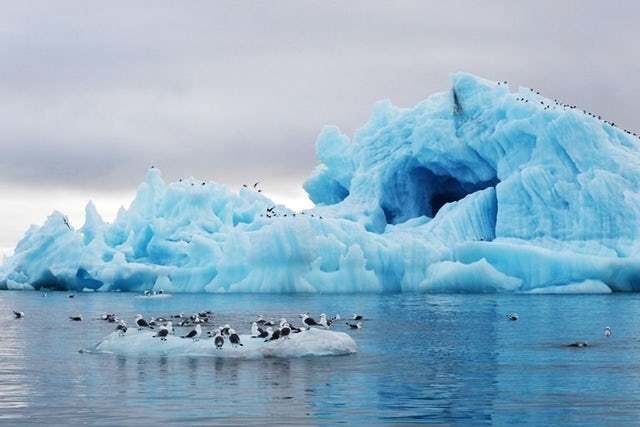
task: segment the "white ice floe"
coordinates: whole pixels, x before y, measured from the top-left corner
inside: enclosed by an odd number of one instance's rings
[[[130,329],[125,335],[121,336],[116,332],[112,333],[99,343],[92,352],[103,353],[111,353],[124,356],[201,356],[231,358],[254,359],[268,357],[288,358],[310,356],[331,356],[351,354],[357,352],[357,346],[354,340],[346,333],[314,329],[291,335],[288,339],[281,339],[267,342],[259,338],[253,338],[249,335],[240,335],[242,346],[233,347],[227,337],[223,349],[216,349],[213,339],[202,339],[196,341],[175,336],[168,336],[165,342],[154,336],[156,332],[145,330],[141,331]]]

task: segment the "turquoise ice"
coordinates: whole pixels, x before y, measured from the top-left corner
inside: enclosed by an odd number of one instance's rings
[[[295,213],[247,187],[235,192],[219,184],[191,179],[165,184],[158,169],[150,169],[130,207],[120,211],[114,223],[106,224],[90,202],[86,208],[86,223],[77,230],[66,224],[63,214],[54,211],[41,227],[32,226],[0,269],[0,287],[12,289],[50,288],[137,291],[154,288],[172,292],[376,292],[399,291],[440,292],[527,292],[536,293],[640,291],[640,260],[637,256],[640,237],[640,145],[636,136],[593,114],[543,97],[527,87],[512,93],[507,84],[489,81],[462,72],[451,76],[451,90],[433,95],[411,109],[400,109],[385,101],[377,104],[368,122],[351,138],[332,126],[322,130],[315,145],[319,164],[304,186],[316,208]]]

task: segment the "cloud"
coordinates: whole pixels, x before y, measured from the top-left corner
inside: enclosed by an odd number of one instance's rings
[[[299,186],[314,166],[314,140],[323,124],[336,124],[351,134],[365,121],[375,100],[388,98],[398,105],[411,106],[435,91],[447,89],[449,72],[464,70],[542,89],[544,93],[586,107],[629,127],[634,127],[640,58],[629,42],[638,39],[640,31],[634,21],[640,7],[632,2],[611,7],[601,1],[493,2],[457,1],[437,4],[418,1],[380,2],[200,2],[106,3],[99,7],[80,1],[53,2],[16,2],[4,5],[0,23],[0,183],[6,187],[20,186],[24,195],[47,188],[94,193],[131,193],[149,164],[157,164],[169,178],[192,175],[234,185],[260,178],[275,192],[300,196]]]

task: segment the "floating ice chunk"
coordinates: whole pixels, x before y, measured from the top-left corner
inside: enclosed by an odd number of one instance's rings
[[[203,339],[196,341],[181,338],[177,336],[168,336],[166,342],[154,337],[155,332],[145,330],[141,331],[131,329],[122,337],[116,332],[112,333],[94,347],[96,348],[90,352],[111,353],[124,356],[201,356],[231,358],[254,359],[268,357],[288,358],[310,356],[331,356],[351,354],[357,352],[357,344],[347,333],[313,329],[290,335],[290,338],[266,342],[259,338],[253,338],[249,335],[240,335],[240,341],[244,346],[232,347],[227,338],[222,349],[216,349],[213,339]]]
[[[458,262],[445,261],[433,264],[427,269],[427,277],[420,285],[420,289],[429,292],[472,293],[492,293],[506,291],[512,291],[518,288],[521,284],[521,280],[517,278],[508,276],[498,271],[489,264],[485,259],[469,264],[465,264]]]
[[[552,286],[533,289],[527,292],[531,294],[608,294],[612,292],[611,288],[601,281],[589,279],[578,283],[571,283],[561,286]]]

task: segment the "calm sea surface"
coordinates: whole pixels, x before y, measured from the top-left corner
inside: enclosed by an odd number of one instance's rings
[[[14,292],[0,291],[0,425],[41,423],[49,425],[94,424],[102,425],[273,424],[305,425],[434,423],[471,425],[528,423],[535,424],[637,425],[640,419],[640,295],[583,296],[381,295],[302,296],[181,294],[162,300],[135,298],[133,294],[78,294],[70,300],[65,293]],[[296,318],[302,312],[349,315],[355,311],[369,317],[362,330],[350,332],[359,346],[357,355],[290,359],[240,360],[179,357],[122,357],[78,352],[91,347],[114,328],[113,324],[91,319],[105,312],[115,312],[131,323],[136,312],[151,316],[214,310],[217,324],[229,323],[244,334],[254,316]],[[578,340],[586,340],[590,346],[581,350],[564,346]],[[505,319],[505,314],[514,311],[521,315],[517,323]],[[12,309],[26,312],[26,319],[13,320]],[[70,322],[68,315],[83,313],[84,322]],[[614,336],[604,339],[604,326],[612,326]],[[342,322],[336,330],[346,330]]]

